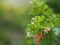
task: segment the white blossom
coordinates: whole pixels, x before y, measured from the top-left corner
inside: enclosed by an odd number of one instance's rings
[[[50,27],[45,27],[47,28],[43,31],[47,33],[51,30]]]
[[[27,37],[31,37],[33,35],[30,35],[30,32],[27,32]]]
[[[31,35],[29,34],[31,33],[27,32],[27,36]]]

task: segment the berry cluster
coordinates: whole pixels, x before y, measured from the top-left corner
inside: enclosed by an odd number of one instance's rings
[[[34,41],[36,45],[39,45],[40,43],[40,39],[44,39],[45,37],[46,36],[42,33],[38,34],[33,35]],[[46,27],[44,31],[46,33],[48,33],[50,31],[50,27]]]

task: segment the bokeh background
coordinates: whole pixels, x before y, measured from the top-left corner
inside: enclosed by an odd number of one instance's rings
[[[29,14],[32,12],[29,10],[33,9],[30,7],[35,5],[32,5],[32,4],[34,0],[0,0],[0,45],[33,45],[31,44],[36,45],[34,44],[33,43],[33,42],[31,38],[26,38],[26,35],[25,30],[27,26],[28,23],[30,23],[31,18],[35,16],[36,15]],[[53,38],[53,44],[56,45],[60,45],[60,0],[57,0],[57,3],[56,0],[47,0],[47,2],[46,2],[49,7],[53,9],[51,10],[55,11],[53,12],[57,14],[56,15],[58,19],[57,18],[56,24],[54,30],[55,30],[54,34],[55,34]],[[41,1],[42,1],[42,0],[38,0]],[[44,1],[46,0],[43,0]],[[37,6],[36,5],[36,7],[37,7]]]

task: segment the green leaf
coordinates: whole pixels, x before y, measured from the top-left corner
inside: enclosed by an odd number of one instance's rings
[[[45,18],[45,16],[41,16],[39,20],[41,22],[43,22]]]

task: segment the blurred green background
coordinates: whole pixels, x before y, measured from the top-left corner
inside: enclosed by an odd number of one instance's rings
[[[26,36],[25,30],[27,26],[27,24],[31,22],[31,18],[37,15],[34,15],[37,14],[36,11],[39,9],[37,8],[37,10],[35,10],[34,9],[34,14],[31,14],[33,13],[31,10],[32,9],[33,11],[32,7],[33,5],[33,7],[36,6],[34,7],[38,7],[38,6],[34,4],[32,4],[34,0],[0,0],[0,45],[35,45],[32,40],[34,39],[28,38]],[[55,24],[54,32],[53,41],[52,45],[60,45],[60,0],[57,0],[57,3],[56,0],[43,0],[44,1],[46,1],[46,4],[53,10],[57,17],[57,20]],[[43,1],[42,0],[38,0],[41,1]],[[40,14],[39,12],[38,16]],[[42,9],[41,8],[41,10],[42,10]]]

